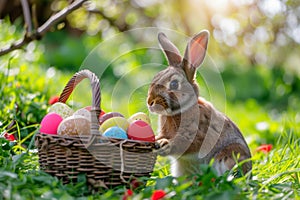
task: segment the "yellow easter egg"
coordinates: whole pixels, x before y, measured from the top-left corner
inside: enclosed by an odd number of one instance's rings
[[[119,116],[117,117],[113,117],[106,120],[102,123],[100,127],[100,131],[103,133],[104,132],[109,128],[115,126],[116,126],[123,129],[125,131],[127,131],[128,125],[129,127],[129,122],[123,117],[119,117]]]
[[[141,120],[145,122],[150,125],[151,125],[151,122],[149,116],[142,112],[140,112],[133,114],[128,120],[128,121],[130,124],[134,122],[134,121]]]

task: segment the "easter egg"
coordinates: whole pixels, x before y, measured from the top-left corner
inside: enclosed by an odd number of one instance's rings
[[[80,109],[76,111],[75,111],[73,115],[78,115],[83,116],[90,120],[91,122],[91,115],[90,111],[86,110],[88,109],[82,108]]]
[[[105,113],[105,111],[101,110],[99,117],[100,120],[100,117],[104,115]],[[86,106],[85,108],[86,110],[91,111],[91,106]]]
[[[90,112],[88,113],[90,113],[92,106],[86,106],[84,109],[88,111]],[[99,122],[100,120],[100,119],[105,113],[102,109],[99,115]],[[88,118],[91,119],[91,116]]]
[[[128,137],[129,139],[136,140],[146,141],[153,142],[155,141],[155,136],[153,131],[150,125],[145,122],[141,120],[137,120],[130,124],[127,131]]]
[[[48,113],[53,112],[59,114],[61,117],[65,119],[66,118],[72,115],[74,112],[69,106],[63,103],[59,102],[58,102],[54,104],[49,108],[48,112],[50,112]]]
[[[68,117],[62,121],[58,127],[57,133],[59,134],[57,135],[68,135],[72,136],[85,135],[90,135],[90,128],[91,124],[90,120],[83,116],[79,115],[73,115],[69,117]]]
[[[108,119],[112,118],[113,117],[123,117],[124,119],[124,117],[121,113],[115,112],[109,112],[105,114],[100,117],[99,121],[100,125],[104,123],[103,122],[107,120]]]
[[[100,118],[101,117],[105,114],[106,114],[105,111],[101,110],[101,112],[99,116],[99,120]]]
[[[106,130],[103,134],[103,136],[115,138],[124,139],[128,139],[126,132],[121,128],[120,128],[116,126],[112,127],[111,127]]]
[[[91,106],[86,106],[85,109],[89,111],[91,110]]]
[[[42,120],[40,124],[40,131],[41,133],[52,134],[57,134],[58,127],[59,125],[63,120],[63,119],[59,114],[51,112],[51,113],[46,114]]]
[[[122,130],[127,131],[127,129],[129,125],[128,121],[123,117],[117,116],[118,117],[113,117],[106,120],[100,125],[100,130],[101,132],[105,132],[106,130],[107,129],[114,126],[119,126],[117,127],[124,129]]]
[[[133,123],[134,121],[141,120],[149,124],[150,126],[151,122],[149,116],[142,112],[138,112],[138,113],[133,114],[128,120],[129,123]]]

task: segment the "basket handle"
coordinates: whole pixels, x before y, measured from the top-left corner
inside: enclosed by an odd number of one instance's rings
[[[91,86],[92,90],[92,98],[91,117],[91,134],[94,134],[99,135],[99,117],[101,110],[101,98],[100,83],[98,78],[95,74],[90,71],[86,69],[78,72],[74,74],[72,78],[69,81],[63,90],[59,98],[59,102],[65,103],[68,99],[71,94],[78,83],[82,81],[83,79],[88,78],[90,81]]]

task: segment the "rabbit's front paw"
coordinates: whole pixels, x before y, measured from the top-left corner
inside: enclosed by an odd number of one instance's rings
[[[164,138],[157,141],[157,143],[158,143],[160,147],[157,151],[158,155],[165,156],[169,155],[171,150],[171,148],[170,141]]]

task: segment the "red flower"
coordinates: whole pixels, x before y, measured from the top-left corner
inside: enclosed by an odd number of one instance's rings
[[[152,195],[151,198],[151,200],[159,200],[163,198],[166,194],[164,190],[155,190]]]
[[[52,105],[56,103],[57,101],[58,103],[59,97],[60,96],[53,96],[49,99],[48,104],[51,105]]]
[[[125,192],[125,193],[122,199],[122,200],[126,200],[131,196],[133,195],[133,191],[129,189]]]
[[[4,135],[4,138],[8,140],[9,141],[15,141],[16,140],[13,134],[10,134],[6,132]]]
[[[262,144],[264,145],[260,145],[256,150],[257,151],[265,153],[267,153],[271,151],[273,146],[271,145],[273,144]]]

